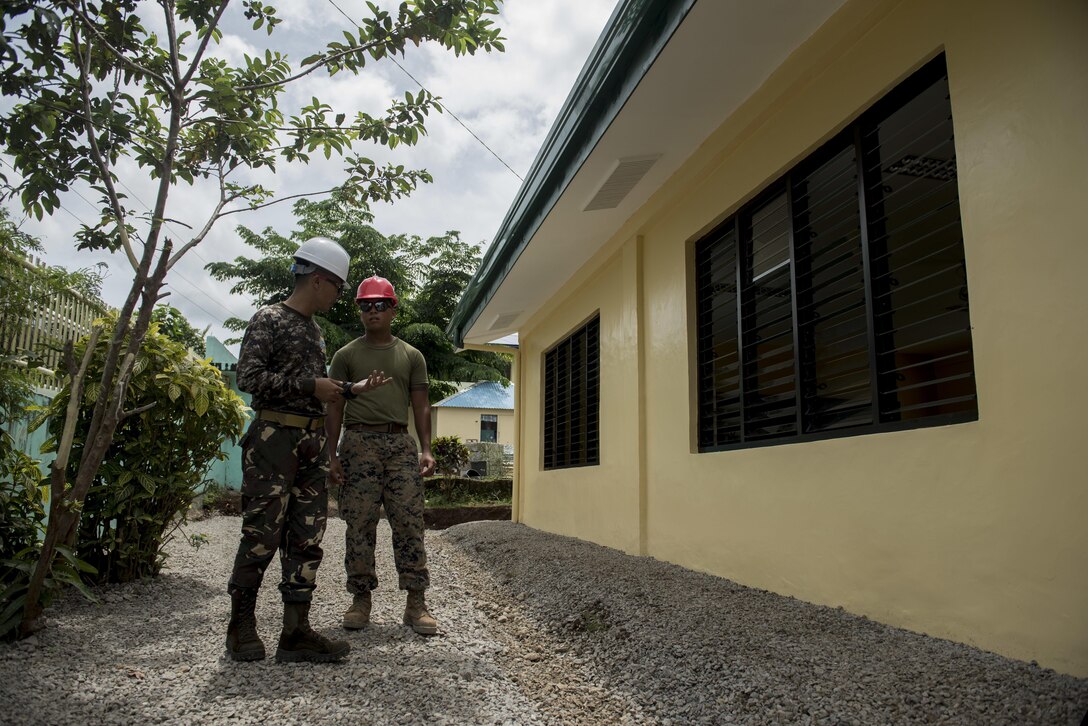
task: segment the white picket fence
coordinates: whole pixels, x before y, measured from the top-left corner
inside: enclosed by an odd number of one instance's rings
[[[108,312],[106,306],[100,301],[88,298],[72,289],[45,294],[48,289],[44,272],[47,265],[41,259],[19,257],[19,261],[31,274],[32,295],[24,302],[29,308],[25,316],[8,316],[0,320],[0,352],[18,355],[28,354],[22,359],[37,362],[31,373],[31,383],[45,392],[56,393],[63,381],[57,372],[63,365],[63,346],[68,341],[74,342],[90,332],[93,321]]]

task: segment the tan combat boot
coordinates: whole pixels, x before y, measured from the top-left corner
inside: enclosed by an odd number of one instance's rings
[[[330,640],[312,630],[308,621],[310,602],[300,603],[284,603],[283,628],[275,658],[279,662],[333,662],[341,660],[350,652],[350,646],[346,641]]]
[[[407,602],[403,620],[404,624],[410,626],[417,633],[423,635],[433,635],[437,633],[437,621],[428,613],[423,590],[409,590],[407,596]]]
[[[355,593],[352,604],[344,614],[343,619],[343,628],[350,630],[364,629],[368,624],[372,605],[371,592],[367,590],[365,593]]]
[[[265,647],[256,630],[255,610],[258,590],[254,588],[236,588],[231,593],[231,613],[226,640],[226,648],[229,658],[238,661],[251,661],[264,659],[266,655]]]

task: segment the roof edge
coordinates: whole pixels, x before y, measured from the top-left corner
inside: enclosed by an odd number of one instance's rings
[[[464,347],[464,335],[496,292],[529,242],[697,0],[621,0],[594,47],[503,221],[478,270],[466,287],[446,331],[457,347]]]

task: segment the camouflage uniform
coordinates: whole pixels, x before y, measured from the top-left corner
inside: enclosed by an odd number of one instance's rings
[[[383,505],[392,528],[394,557],[399,577],[399,588],[405,590],[426,590],[430,583],[424,546],[424,492],[415,440],[408,434],[382,433],[349,429],[345,431],[341,447],[341,461],[345,472],[339,502],[341,517],[347,522],[345,563],[348,591],[355,594],[372,591],[378,584],[375,568],[376,528]]]
[[[331,363],[331,374],[337,379],[360,380],[373,370],[380,370],[393,379],[391,383],[348,401],[345,408],[343,440],[340,445],[340,459],[345,473],[338,500],[341,516],[347,524],[345,564],[347,575],[347,591],[361,595],[377,587],[375,559],[376,528],[383,505],[393,533],[394,558],[398,572],[400,590],[419,591],[428,589],[429,580],[424,543],[424,490],[415,439],[408,433],[389,433],[353,428],[354,424],[407,426],[412,392],[427,389],[426,361],[418,350],[396,337],[389,345],[370,345],[363,336],[349,343],[336,352]]]
[[[252,407],[255,411],[275,411],[314,419],[310,430],[255,418],[243,439],[242,535],[228,589],[259,588],[266,568],[277,550],[281,550],[282,578],[280,586],[283,602],[310,602],[323,552],[320,546],[326,526],[328,456],[324,428],[317,419],[325,414],[325,405],[313,396],[315,379],[326,377],[324,340],[316,322],[281,303],[260,309],[249,323],[241,348],[238,366],[238,388],[253,394]]]

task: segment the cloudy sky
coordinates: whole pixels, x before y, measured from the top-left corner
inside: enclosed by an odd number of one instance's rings
[[[522,182],[502,162],[524,177],[617,0],[507,0],[498,22],[505,37],[506,53],[457,58],[437,46],[415,49],[398,62],[461,119],[502,161],[496,158],[448,114],[431,115],[427,134],[414,149],[401,147],[392,152],[373,146],[358,146],[356,150],[379,161],[393,160],[410,168],[426,168],[435,178],[406,199],[373,207],[374,226],[384,234],[407,233],[425,237],[457,229],[465,240],[489,244]],[[270,226],[285,234],[293,229],[289,202],[256,212],[229,215],[168,274],[169,302],[180,309],[198,329],[211,324],[211,335],[230,337],[220,323],[229,316],[248,318],[254,310],[246,298],[230,296],[225,285],[211,280],[203,268],[206,263],[250,254],[235,230],[239,224],[258,230]],[[236,5],[218,52],[233,61],[275,47],[296,62],[351,25],[332,3],[354,16],[366,10],[365,0],[283,0],[273,3],[283,21],[271,36],[251,31]],[[93,195],[85,190],[62,197],[63,210],[41,221],[25,217],[13,201],[5,203],[23,230],[43,241],[46,261],[73,269],[104,262],[110,266],[102,295],[110,305],[120,306],[129,288],[133,274],[121,254],[76,252],[72,239],[79,222],[94,219]],[[284,111],[315,96],[351,117],[361,109],[378,116],[392,99],[419,87],[393,62],[384,61],[366,68],[358,77],[343,72],[331,78],[314,75],[293,86]],[[342,165],[319,156],[308,165],[281,165],[277,173],[253,177],[283,195],[327,189],[342,181]],[[168,217],[196,226],[204,221],[218,193],[212,186],[191,188],[182,184],[173,190]],[[131,197],[146,204],[154,199],[154,186],[145,174],[129,164],[118,171]],[[175,223],[167,231],[182,239],[186,229]]]

